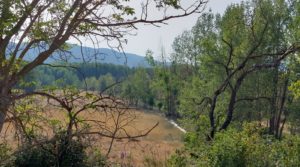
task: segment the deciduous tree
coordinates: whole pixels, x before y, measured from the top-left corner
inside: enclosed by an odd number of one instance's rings
[[[115,40],[120,48],[122,43],[127,41],[124,36],[130,34],[130,32],[136,28],[136,24],[140,23],[156,25],[162,24],[166,21],[175,18],[187,16],[197,12],[201,12],[206,2],[205,0],[195,0],[186,8],[181,5],[181,1],[177,0],[146,0],[142,2],[140,7],[134,7],[133,3],[137,1],[125,0],[2,0],[0,6],[0,103],[0,132],[1,130],[9,107],[16,97],[11,90],[23,77],[46,60],[55,52],[60,58],[67,59],[68,54],[61,54],[68,49],[66,43],[70,38],[75,39],[82,43],[81,40],[86,38],[94,42],[95,45],[101,41],[109,42]],[[38,54],[30,61],[23,63],[30,52],[28,51],[34,51]],[[151,16],[150,8],[162,14],[158,19]],[[170,14],[170,9],[179,12],[174,15]]]

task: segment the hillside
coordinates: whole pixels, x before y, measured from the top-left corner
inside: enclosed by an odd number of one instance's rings
[[[104,63],[118,65],[125,65],[129,67],[136,67],[140,66],[145,67],[149,67],[149,65],[144,57],[144,56],[139,55],[131,53],[123,53],[112,49],[104,48],[100,48],[82,47],[78,45],[69,45],[72,47],[66,52],[57,52],[52,55],[46,62],[47,63],[51,63],[59,61],[67,61],[71,63],[91,62]],[[25,60],[29,61],[34,59],[40,51],[40,50],[35,49],[31,49],[26,55],[26,56]]]

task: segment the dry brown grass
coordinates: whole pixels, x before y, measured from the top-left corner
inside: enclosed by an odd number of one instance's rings
[[[136,111],[138,117],[131,127],[135,128],[127,128],[131,133],[135,133],[139,130],[147,129],[157,122],[161,123],[147,136],[142,138],[137,141],[127,140],[118,140],[114,145],[112,152],[110,156],[110,161],[117,161],[123,163],[130,164],[131,162],[135,166],[144,166],[144,162],[145,158],[150,157],[155,159],[158,161],[164,161],[178,148],[182,147],[182,132],[176,128],[171,124],[163,117],[159,115],[151,113]],[[103,150],[105,150],[109,143],[104,138],[104,144],[101,142]]]
[[[178,148],[182,147],[182,132],[171,124],[161,115],[154,113],[149,113],[131,109],[127,111],[131,118],[136,118],[126,126],[124,126],[128,134],[135,135],[142,134],[158,122],[159,124],[148,136],[140,138],[137,140],[124,139],[120,140],[115,140],[110,155],[109,153],[108,161],[112,163],[117,163],[129,166],[144,166],[144,162],[145,158],[150,157],[159,161],[164,161]],[[93,111],[86,110],[78,115],[83,119],[96,119],[105,122],[106,129],[112,128],[114,124],[114,118],[115,114],[113,112]],[[100,149],[103,154],[107,152],[111,139],[99,136],[94,136],[91,144],[93,149]],[[44,110],[46,111],[41,115],[50,120],[59,120],[63,122],[66,120],[66,113],[50,107]],[[15,137],[15,130],[12,125],[7,123],[5,126],[6,132],[2,134],[2,137],[15,148],[17,147],[17,141]],[[48,135],[49,137],[53,134],[51,128],[44,127],[43,133]],[[99,130],[96,125],[94,125],[92,130],[96,131]],[[121,131],[119,135],[125,135]]]

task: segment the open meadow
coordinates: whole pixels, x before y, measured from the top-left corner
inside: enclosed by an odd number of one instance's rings
[[[163,166],[166,161],[175,151],[183,146],[182,138],[184,133],[172,124],[161,114],[153,112],[134,109],[126,109],[121,112],[98,110],[88,110],[81,112],[77,117],[88,122],[80,128],[84,130],[84,126],[89,126],[89,131],[96,132],[100,132],[104,134],[108,134],[116,129],[116,125],[120,127],[114,139],[97,134],[84,136],[84,132],[81,137],[88,143],[88,152],[100,151],[102,156],[107,155],[107,159],[110,164],[115,164],[130,166],[142,166],[154,164]],[[53,137],[54,132],[57,127],[67,127],[68,119],[66,112],[59,110],[52,106],[47,105],[44,101],[39,103],[44,107],[42,112],[35,113],[37,119],[28,121],[27,128],[32,129],[49,139]],[[14,124],[7,122],[4,127],[5,131],[0,138],[16,149],[20,143],[15,126]],[[145,136],[137,138],[127,138],[127,135],[138,136],[146,133],[149,132],[149,134]],[[122,137],[123,135],[125,139],[118,139],[118,137]]]

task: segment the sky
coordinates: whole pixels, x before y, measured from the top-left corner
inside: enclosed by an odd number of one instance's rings
[[[144,26],[139,26],[135,36],[131,36],[127,37],[128,43],[123,45],[125,52],[133,53],[144,56],[147,49],[149,49],[154,52],[155,57],[160,55],[163,47],[167,54],[172,53],[172,44],[175,38],[179,35],[185,30],[190,30],[196,22],[200,14],[195,14],[190,16],[182,18],[172,20],[168,22],[167,21],[168,25],[163,25],[160,27],[148,26],[150,25]],[[207,5],[206,10],[210,9],[216,13],[224,13],[227,6],[233,3],[238,3],[242,0],[209,0]]]
[[[163,47],[166,55],[172,53],[172,44],[175,38],[179,35],[186,30],[190,30],[195,24],[200,14],[194,14],[189,16],[181,18],[177,18],[167,22],[167,25],[161,25],[160,27],[156,27],[151,25],[146,25],[140,24],[136,27],[139,29],[133,32],[137,35],[132,35],[126,36],[128,43],[122,45],[125,52],[130,53],[136,54],[144,56],[147,50],[150,50],[154,52],[154,58],[160,57]],[[239,3],[243,0],[207,0],[209,1],[205,9],[207,12],[210,8],[214,13],[224,13],[227,6],[233,3]],[[182,0],[183,4],[187,6],[189,2],[193,2],[190,0]],[[155,16],[155,15],[159,16],[158,11],[152,11],[152,15]],[[90,41],[85,41],[86,45],[89,46]],[[100,45],[100,47],[107,47],[107,45]],[[130,4],[131,5],[135,5],[138,3]]]

